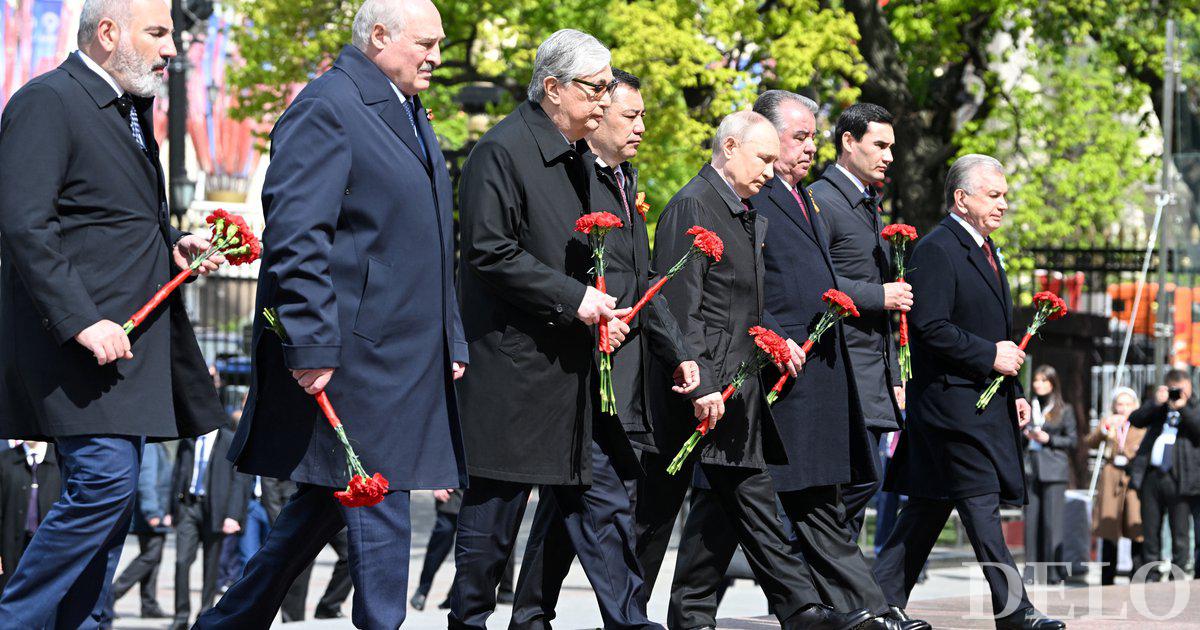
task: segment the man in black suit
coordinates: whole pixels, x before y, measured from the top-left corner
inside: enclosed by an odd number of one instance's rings
[[[999,511],[1001,503],[1024,505],[1026,485],[1021,457],[1020,430],[1030,422],[1031,411],[1016,378],[1025,356],[1013,341],[1012,303],[1002,262],[989,236],[1000,226],[1007,209],[1007,184],[999,161],[984,155],[967,155],[957,159],[948,172],[944,199],[949,216],[919,242],[912,255],[911,280],[918,299],[910,315],[915,361],[907,423],[885,481],[886,489],[910,496],[876,561],[874,574],[890,604],[903,608],[928,556],[952,510],[957,509],[989,585],[997,629],[1053,630],[1065,627],[1062,622],[1043,617],[1028,600],[1022,579],[1003,538]],[[1007,377],[985,410],[975,409],[981,393],[998,374]]]
[[[37,530],[61,492],[61,475],[53,446],[44,442],[26,441],[13,448],[0,451],[0,590],[4,587],[8,577],[17,569],[18,563]]]
[[[784,628],[855,628],[871,616],[865,609],[840,613],[825,605],[775,513],[775,491],[766,467],[810,456],[806,445],[782,442],[765,398],[765,391],[758,377],[748,378],[736,394],[723,403],[722,392],[741,364],[757,351],[750,327],[761,325],[779,329],[769,318],[764,322],[764,264],[762,252],[768,220],[759,215],[752,199],[762,188],[780,151],[778,134],[766,118],[749,110],[728,115],[717,129],[711,161],[667,205],[656,229],[655,266],[668,266],[688,252],[694,238],[685,232],[695,224],[716,232],[725,245],[721,261],[706,260],[689,265],[663,288],[671,312],[683,332],[686,352],[700,363],[700,386],[687,397],[674,397],[655,410],[655,447],[667,461],[689,437],[697,419],[709,423],[709,432],[677,475],[689,480],[695,471],[708,491],[696,493],[685,523],[673,579],[668,624],[670,628],[694,628],[715,625],[712,608],[695,605],[720,586],[732,552],[719,556],[705,530],[714,519],[728,519],[773,612]],[[673,496],[655,496],[656,523],[670,522],[681,505],[683,487]],[[794,377],[803,360],[796,345],[784,368]]]
[[[203,549],[203,575],[199,613],[211,607],[216,594],[221,552],[225,537],[239,532],[244,521],[247,504],[247,476],[236,472],[227,456],[234,434],[229,428],[221,428],[193,439],[181,442],[172,477],[171,510],[173,526],[176,532],[175,593],[175,617],[171,628],[178,630],[187,628],[190,620],[190,569],[199,548]]]
[[[878,488],[882,476],[879,443],[884,433],[899,430],[904,391],[901,385],[891,325],[891,311],[909,311],[914,300],[908,283],[892,282],[891,246],[881,236],[883,225],[879,211],[879,192],[892,159],[894,140],[891,114],[877,105],[861,103],[848,108],[839,116],[833,137],[837,151],[837,162],[827,168],[809,190],[828,236],[828,249],[841,289],[853,299],[862,316],[845,321],[845,337],[854,371],[859,405],[869,432],[877,475],[875,480],[849,484],[842,489],[846,524],[855,542],[861,532],[866,507]]]
[[[655,627],[632,597],[642,587],[641,571],[634,559],[631,501],[622,481],[637,473],[637,460],[618,419],[599,412],[595,324],[608,319],[610,338],[618,349],[630,329],[618,319],[630,309],[615,310],[616,299],[592,286],[592,254],[586,235],[573,231],[577,219],[588,212],[620,209],[597,207],[591,198],[590,164],[595,161],[582,139],[597,128],[610,102],[613,80],[608,49],[592,36],[566,28],[553,34],[538,47],[527,100],[480,139],[465,164],[460,182],[462,256],[459,273],[463,318],[474,367],[459,384],[470,481],[459,516],[449,627],[482,629],[495,606],[496,586],[512,550],[530,491],[538,484],[540,496],[552,495],[573,547],[592,584],[606,627],[634,628]]]
[[[605,270],[607,288],[620,305],[633,305],[647,289],[653,275],[650,268],[650,249],[645,217],[637,207],[637,169],[628,161],[636,156],[645,128],[643,117],[646,112],[639,78],[614,67],[613,75],[617,85],[611,92],[611,101],[598,128],[586,137],[595,161],[591,183],[592,208],[611,212],[622,220],[622,227],[611,231],[606,239]],[[694,361],[681,361],[683,346],[681,334],[660,293],[632,320],[624,341],[613,355],[613,380],[621,426],[632,436],[646,436],[650,431],[647,396],[651,352],[658,358],[656,365],[671,366],[678,381],[672,388],[678,394],[688,394],[699,384],[698,367]],[[576,555],[551,495],[540,498],[521,568],[510,628],[545,627],[552,621],[560,589]],[[622,479],[636,510],[637,476]]]
[[[184,234],[171,226],[152,119],[153,99],[168,60],[175,56],[169,10],[160,0],[85,1],[80,12],[79,47],[58,68],[29,82],[10,99],[0,124],[0,330],[6,343],[0,344],[0,437],[54,441],[67,490],[47,515],[27,551],[39,561],[23,564],[12,574],[0,601],[0,619],[22,627],[44,627],[54,615],[60,628],[103,623],[111,583],[132,515],[142,447],[147,438],[159,440],[200,435],[219,425],[222,412],[178,291],[128,337],[120,325],[209,243],[201,236]],[[224,260],[214,256],[199,271],[206,274]]]

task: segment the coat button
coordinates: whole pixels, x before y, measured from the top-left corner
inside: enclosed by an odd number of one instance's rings
[[[564,307],[560,304],[555,306],[555,311],[560,314],[564,312]]]
[[[49,320],[45,318],[44,317],[41,321],[42,326],[46,328],[49,328],[50,324]]]
[[[349,195],[351,194],[351,190],[348,186],[343,193],[348,196]]]

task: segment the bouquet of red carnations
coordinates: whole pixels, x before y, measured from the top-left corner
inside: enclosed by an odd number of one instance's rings
[[[181,271],[153,295],[149,302],[132,315],[123,326],[127,335],[139,325],[177,288],[205,261],[217,254],[223,254],[230,265],[248,264],[258,259],[261,253],[261,244],[245,222],[240,216],[230,214],[219,208],[206,218],[206,222],[211,226],[210,247],[193,261],[188,268]]]
[[[790,360],[791,352],[785,340],[774,332],[760,326],[753,326],[748,332],[754,339],[756,346],[753,355],[740,364],[731,382],[722,392],[722,399],[726,401],[751,377],[758,374],[763,367],[769,363],[783,364]],[[701,421],[667,468],[667,472],[673,475],[678,472],[699,441],[708,431],[708,421]]]
[[[350,443],[344,428],[325,392],[321,391],[314,396],[318,405],[344,448],[348,472],[351,478],[346,490],[333,493],[335,497],[345,507],[366,507],[375,505],[383,501],[388,491],[388,481],[379,473],[368,475],[355,451]],[[285,343],[289,340],[286,331],[274,308],[263,308],[263,314],[269,328]]]
[[[903,282],[906,271],[906,264],[905,253],[909,243],[916,240],[918,235],[914,226],[903,224],[891,224],[882,230],[881,236],[892,244],[893,261],[896,271],[896,282]],[[901,310],[900,314],[899,333],[898,360],[901,382],[907,382],[912,377],[911,349],[909,343],[907,313]]]
[[[588,235],[593,254],[595,286],[600,292],[606,292],[604,273],[605,238],[608,232],[622,226],[621,220],[614,214],[607,212],[593,212],[580,217],[575,223],[575,230]],[[600,354],[599,365],[601,411],[611,415],[617,415],[616,402],[612,379],[612,349],[608,334],[608,323],[602,319],[598,325],[598,342]]]
[[[1036,335],[1040,329],[1046,322],[1063,318],[1069,313],[1064,301],[1058,296],[1048,291],[1042,291],[1033,296],[1033,305],[1038,309],[1018,347],[1024,351],[1032,337]],[[977,409],[983,410],[998,391],[1005,377],[1001,375],[994,379],[981,395],[976,404]]]
[[[719,262],[723,254],[723,242],[716,233],[697,225],[688,230],[687,234],[694,236],[693,244],[680,260],[673,265],[664,276],[654,283],[634,305],[630,312],[621,318],[627,325],[636,315],[662,288],[667,282],[684,268],[690,261],[704,257],[710,258],[715,262]]]
[[[835,289],[829,289],[822,296],[822,300],[827,303],[827,310],[822,315],[804,343],[802,344],[801,349],[806,355],[825,333],[837,322],[849,316],[856,317],[861,316],[852,299],[846,294]],[[786,372],[776,381],[767,396],[768,404],[774,404],[778,398],[789,376]]]

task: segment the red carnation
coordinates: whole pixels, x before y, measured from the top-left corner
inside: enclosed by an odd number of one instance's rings
[[[356,473],[351,479],[345,491],[338,491],[333,494],[343,506],[352,508],[357,507],[367,507],[375,505],[383,501],[388,491],[389,483],[380,473],[376,473],[371,477],[365,477]]]
[[[1033,295],[1033,304],[1037,309],[1047,308],[1046,320],[1052,321],[1063,318],[1068,314],[1068,309],[1065,302],[1062,298],[1051,292],[1047,291],[1043,291]]]
[[[822,296],[822,300],[831,306],[835,306],[847,315],[859,318],[860,314],[851,298],[846,294],[835,289],[828,289]]]
[[[1043,291],[1034,295],[1032,301],[1036,310],[1034,316],[1018,346],[1020,350],[1025,351],[1028,344],[1046,322],[1063,318],[1069,313],[1064,301],[1054,293],[1047,291]],[[983,410],[998,391],[1002,383],[1005,379],[1005,375],[1000,375],[991,382],[981,395],[976,404],[977,409]]]
[[[723,242],[718,235],[714,232],[697,225],[687,230],[687,234],[696,236],[693,242],[694,247],[716,262],[720,261],[723,254]]]
[[[582,233],[590,235],[593,228],[605,231],[622,227],[622,221],[615,215],[608,212],[594,212],[582,216],[576,221],[575,230]]]
[[[773,362],[780,364],[785,363],[791,358],[791,352],[785,340],[773,331],[767,329],[760,326],[750,328],[749,333],[754,337],[756,345],[770,356]]]
[[[916,229],[912,225],[894,223],[887,226],[882,230],[881,236],[890,241],[900,237],[910,241],[916,240],[918,236]]]

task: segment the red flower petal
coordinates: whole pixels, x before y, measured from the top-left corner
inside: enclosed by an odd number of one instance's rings
[[[371,478],[365,478],[360,475],[354,475],[345,491],[334,492],[334,496],[346,507],[367,507],[375,505],[383,501],[387,493],[389,484],[381,474],[375,473]]]
[[[575,231],[590,235],[591,229],[596,228],[606,231],[612,229],[621,227],[623,225],[620,219],[614,214],[607,212],[594,212],[582,216],[575,222]]]
[[[829,304],[838,308],[843,314],[859,318],[860,314],[851,298],[846,294],[840,291],[833,289],[829,289],[822,296],[822,300]]]
[[[905,224],[894,223],[887,226],[881,232],[882,237],[888,240],[896,240],[903,239],[911,241],[916,239],[918,235],[915,227]]]
[[[724,248],[722,239],[714,232],[697,225],[687,230],[687,234],[696,236],[693,242],[694,247],[716,262],[720,262]]]

